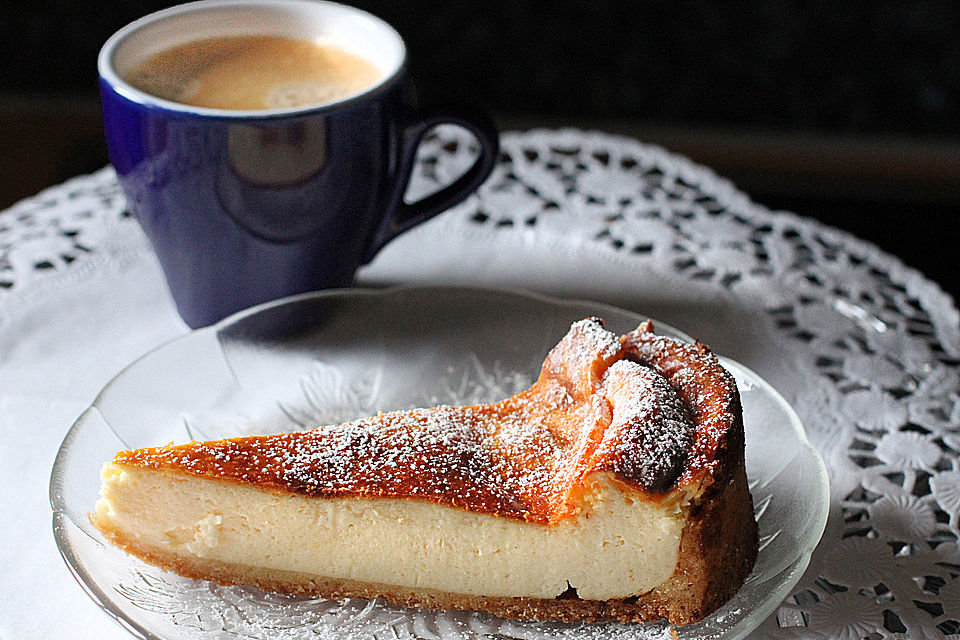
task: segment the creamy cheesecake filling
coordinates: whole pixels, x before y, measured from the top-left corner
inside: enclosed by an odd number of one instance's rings
[[[685,514],[675,502],[631,499],[630,490],[601,472],[586,478],[579,512],[554,524],[532,523],[454,508],[414,499],[316,498],[285,492],[266,491],[232,482],[109,463],[103,466],[101,495],[92,518],[100,530],[119,532],[134,545],[162,556],[194,556],[224,563],[298,572],[322,577],[434,590],[457,594],[512,597],[553,598],[573,587],[582,599],[603,600],[644,594],[674,574]]]

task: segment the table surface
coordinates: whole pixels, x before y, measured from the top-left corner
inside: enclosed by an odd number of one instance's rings
[[[454,209],[398,238],[358,275],[359,285],[420,284],[478,285],[527,289],[560,297],[598,300],[649,315],[686,331],[761,374],[793,404],[829,468],[832,508],[825,535],[797,589],[754,635],[775,638],[942,638],[960,635],[960,529],[960,324],[953,300],[911,268],[857,238],[787,212],[768,212],[705,167],[631,139],[575,130],[542,130],[504,136],[501,163],[479,193]],[[61,636],[126,637],[74,582],[53,544],[47,495],[50,467],[64,433],[105,383],[127,363],[157,345],[188,331],[174,310],[157,263],[135,221],[127,213],[114,173],[108,168],[44,191],[0,214],[0,463],[11,479],[0,492],[0,507],[17,516],[0,556],[7,577],[0,582],[0,636],[9,640]],[[442,129],[421,152],[410,196],[432,190],[467,166],[476,150],[459,130]]]

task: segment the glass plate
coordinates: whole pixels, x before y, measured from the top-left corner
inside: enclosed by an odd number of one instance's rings
[[[476,403],[500,399],[532,385],[545,355],[576,319],[600,315],[609,329],[620,334],[636,327],[643,317],[598,303],[560,301],[518,292],[422,287],[322,292],[264,305],[167,343],[134,362],[109,383],[67,433],[54,464],[50,488],[55,538],[68,566],[91,597],[136,636],[153,639],[278,638],[286,640],[384,638],[670,638],[670,629],[663,622],[643,625],[523,623],[470,612],[433,612],[391,607],[378,600],[337,601],[280,595],[182,578],[143,563],[107,544],[86,518],[98,496],[100,466],[119,450],[184,441],[286,431],[353,419],[382,411],[432,405]],[[697,624],[677,628],[680,638],[740,638],[771,614],[800,577],[825,526],[828,503],[827,477],[822,461],[807,440],[796,414],[765,381],[739,364],[723,360],[737,380],[744,405],[747,465],[762,542],[756,567],[739,593],[719,611]],[[681,336],[677,331],[654,322],[657,332]]]

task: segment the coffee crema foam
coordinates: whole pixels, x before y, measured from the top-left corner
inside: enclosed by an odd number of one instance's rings
[[[193,106],[232,110],[265,110],[324,104],[360,93],[382,79],[383,73],[367,59],[332,45],[322,44],[281,36],[245,35],[203,39],[172,47],[150,57],[130,70],[123,78],[135,88],[161,98]]]

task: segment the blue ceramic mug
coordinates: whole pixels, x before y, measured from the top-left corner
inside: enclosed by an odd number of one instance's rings
[[[418,109],[406,71],[404,42],[393,28],[372,15],[350,7],[316,0],[204,0],[163,10],[132,23],[111,37],[101,50],[98,63],[108,152],[132,212],[154,247],[180,315],[190,327],[205,326],[247,306],[306,291],[351,285],[358,266],[366,263],[392,238],[466,198],[488,177],[497,159],[498,136],[488,117],[465,109]],[[271,35],[332,44],[365,58],[380,70],[381,79],[359,93],[320,105],[273,109],[237,110],[189,106],[140,91],[124,79],[132,69],[154,54],[175,46],[204,39],[248,35]],[[460,177],[436,193],[410,204],[403,199],[419,143],[428,131],[439,124],[455,124],[469,129],[478,140],[479,153],[473,165]]]

